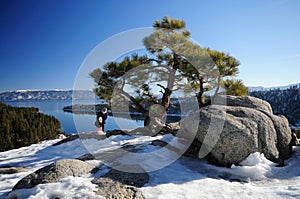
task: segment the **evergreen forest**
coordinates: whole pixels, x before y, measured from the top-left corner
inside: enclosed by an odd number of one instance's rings
[[[2,103],[0,103],[0,151],[4,151],[12,149],[30,145],[45,140],[50,139],[54,139],[57,134],[61,133],[61,127],[60,123],[54,116],[50,116],[40,113],[38,108],[23,108],[9,106]]]
[[[282,89],[278,88],[267,90],[253,91],[249,93],[252,96],[268,101],[272,107],[274,114],[284,115],[288,119],[290,124],[293,125],[297,125],[297,127],[300,123],[300,85],[293,85],[286,89]]]

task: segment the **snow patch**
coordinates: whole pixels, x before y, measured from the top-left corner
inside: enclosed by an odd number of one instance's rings
[[[265,158],[264,154],[257,152],[256,153],[250,154],[245,160],[240,163],[240,166],[236,166],[234,165],[231,167],[236,175],[243,176],[252,180],[261,180],[266,179],[269,175],[270,177],[271,173],[272,167],[275,167],[275,164]]]
[[[286,161],[286,167],[275,167],[275,164],[265,158],[264,154],[256,153],[251,154],[238,166],[233,166],[229,168],[218,167],[213,165],[208,164],[205,160],[201,160],[183,157],[163,168],[149,173],[150,181],[140,189],[147,199],[156,198],[196,198],[270,198],[274,199],[279,198],[300,198],[300,147],[294,147],[295,152],[291,158]],[[63,158],[76,158],[89,152],[84,145],[90,146],[92,150],[100,151],[111,150],[126,145],[139,144],[143,153],[154,151],[154,146],[148,144],[155,139],[159,139],[175,146],[180,146],[181,142],[172,135],[168,135],[153,137],[129,136],[123,136],[113,136],[108,139],[102,140],[91,139],[75,140],[56,146],[51,146],[60,140],[50,140],[26,147],[21,148],[0,153],[0,166],[22,166],[30,169],[30,172],[0,175],[0,198],[5,198],[15,184],[22,178],[37,169]],[[29,198],[102,198],[94,193],[97,187],[91,183],[92,178],[104,175],[109,169],[105,162],[98,160],[91,160],[86,162],[101,168],[97,174],[80,177],[69,177],[61,180],[57,183],[45,184],[41,184],[30,189],[21,189],[10,193],[8,197]],[[153,164],[149,158],[149,164]]]
[[[97,189],[96,185],[91,183],[92,178],[74,177],[68,177],[61,180],[57,183],[43,184],[38,185],[30,189],[24,189],[16,190],[8,195],[7,199],[22,198],[39,199],[64,198],[64,199],[83,198],[104,199],[104,197],[98,196],[94,193]]]

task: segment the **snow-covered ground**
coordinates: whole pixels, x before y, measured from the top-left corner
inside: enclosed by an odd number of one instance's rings
[[[157,171],[149,172],[150,181],[140,189],[146,198],[209,198],[273,198],[300,198],[300,147],[297,147],[292,157],[286,161],[286,167],[276,167],[276,164],[269,161],[262,154],[256,153],[252,154],[238,166],[233,166],[230,168],[223,168],[214,166],[209,164],[204,160],[197,160],[186,157],[182,157],[165,167]],[[51,140],[25,147],[0,153],[0,167],[7,166],[20,166],[28,168],[31,171],[14,174],[0,174],[0,198],[5,198],[15,184],[22,178],[30,173],[55,161],[65,158],[76,158],[89,152],[85,146],[93,146],[88,150],[99,150],[104,151],[124,145],[133,144],[150,143],[154,139],[158,139],[166,141],[173,140],[169,134],[168,136],[148,137],[114,136],[108,139],[99,141],[95,139],[75,140],[56,146],[51,146],[60,140]],[[58,183],[42,184],[30,189],[23,189],[12,192],[8,195],[8,198],[34,198],[38,199],[59,197],[60,198],[103,198],[100,196],[96,196],[94,192],[97,186],[90,182],[96,176],[88,175],[80,177],[70,177],[63,179]],[[141,149],[146,153],[155,149],[155,147],[145,144]],[[87,162],[96,165],[100,165],[101,161],[95,160]],[[109,170],[103,170],[96,174],[97,176],[102,175]]]

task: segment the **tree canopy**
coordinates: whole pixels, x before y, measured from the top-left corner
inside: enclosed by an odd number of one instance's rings
[[[213,98],[219,91],[220,86],[221,88],[222,82],[224,77],[235,76],[238,72],[239,61],[230,55],[223,52],[221,52],[207,48],[201,49],[200,47],[200,51],[205,52],[205,56],[197,56],[193,59],[199,59],[193,62],[198,64],[200,59],[199,67],[195,67],[190,65],[190,63],[184,64],[180,67],[181,72],[183,76],[187,77],[192,86],[193,91],[196,95],[198,99],[199,106],[202,107],[211,104],[211,99],[205,101],[205,94],[206,92],[214,90]]]
[[[238,79],[227,79],[223,81],[222,86],[225,90],[226,95],[243,96],[249,95],[248,94],[248,88],[243,84],[242,80]]]
[[[155,21],[153,25],[154,29],[153,33],[143,39],[143,43],[148,52],[146,55],[133,54],[125,57],[122,61],[116,62],[116,61],[107,63],[101,68],[97,68],[89,74],[96,84],[94,91],[102,99],[110,100],[113,107],[117,106],[124,110],[129,106],[129,111],[135,111],[141,113],[145,116],[145,125],[150,124],[149,111],[151,106],[157,104],[165,110],[160,117],[164,117],[171,104],[171,97],[174,92],[181,89],[185,94],[196,95],[200,107],[210,104],[211,99],[205,100],[204,96],[209,91],[213,91],[217,94],[222,84],[223,77],[235,76],[238,72],[239,61],[230,55],[223,52],[202,48],[197,44],[190,40],[190,33],[186,28],[184,21],[163,16],[162,20]]]

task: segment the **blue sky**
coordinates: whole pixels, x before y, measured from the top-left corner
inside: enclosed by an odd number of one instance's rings
[[[167,0],[163,1],[153,0],[149,1],[133,0],[128,1],[58,0],[0,0],[0,63],[1,67],[0,80],[0,91],[26,89],[69,89],[73,87],[77,72],[80,66],[86,57],[99,43],[116,34],[131,29],[152,26],[152,22],[165,16],[185,20],[191,35],[201,46],[230,53],[240,61],[239,76],[247,86],[276,86],[299,83],[300,65],[300,11],[300,0],[239,0],[181,1]]]

